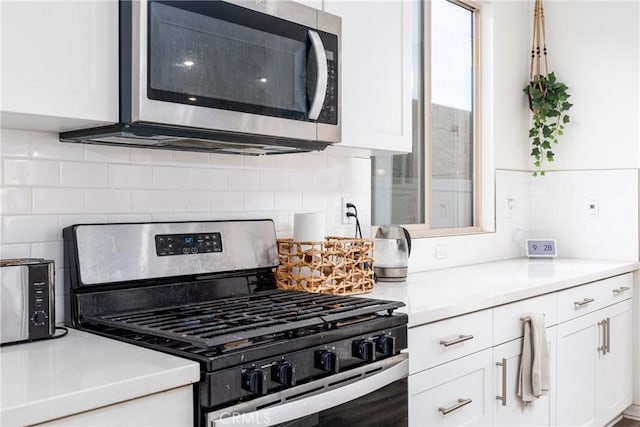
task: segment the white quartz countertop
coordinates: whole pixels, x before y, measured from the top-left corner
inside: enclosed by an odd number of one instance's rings
[[[1,394],[0,399],[0,424],[6,426],[29,425],[63,417],[198,382],[200,374],[199,366],[196,362],[76,330],[70,329],[68,335],[61,338],[4,347],[0,349]]]
[[[367,297],[402,301],[408,306],[399,310],[409,314],[409,327],[415,326],[556,291],[636,270],[640,266],[637,262],[572,259],[538,259],[519,258],[509,260],[409,274],[406,282],[392,283],[377,282],[373,292],[362,296]]]

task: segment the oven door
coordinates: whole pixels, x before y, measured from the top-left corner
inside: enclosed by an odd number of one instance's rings
[[[378,425],[383,426],[406,426],[408,422],[408,392],[407,387],[408,365],[408,354],[403,353],[396,356],[282,391],[211,413],[206,415],[207,427],[218,427],[232,425],[306,427],[320,426],[345,427]]]
[[[318,14],[323,12],[291,2],[266,0],[260,2],[202,1],[162,1],[134,2],[134,43],[132,71],[132,121],[151,122],[225,131],[312,140],[319,139],[318,124],[336,128],[338,123],[338,35],[318,28]]]

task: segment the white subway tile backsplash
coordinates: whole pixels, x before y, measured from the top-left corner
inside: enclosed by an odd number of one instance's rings
[[[152,214],[147,214],[139,213],[137,214],[111,214],[107,216],[107,222],[112,223],[127,223],[144,222],[148,222],[152,220]]]
[[[84,211],[84,190],[80,189],[56,188],[33,188],[33,212],[38,214],[45,213],[76,213]]]
[[[53,241],[58,240],[61,235],[57,216],[41,215],[34,216],[29,215],[25,216],[2,216],[2,243],[25,243]]]
[[[108,186],[108,178],[109,174],[107,165],[82,162],[61,162],[59,167],[60,169],[60,186],[65,187],[100,188],[104,188]]]
[[[313,211],[325,212],[327,219],[327,232],[337,234],[352,233],[352,228],[333,223],[340,221],[340,195],[356,194],[343,185],[354,179],[351,160],[322,153],[312,153],[259,157],[249,157],[108,146],[85,145],[59,142],[57,133],[35,132],[0,129],[0,159],[3,167],[0,206],[1,219],[0,254],[1,258],[37,256],[54,259],[57,265],[57,318],[61,322],[64,309],[64,279],[62,239],[62,229],[75,224],[118,222],[163,221],[208,221],[212,220],[272,218],[279,237],[292,236],[294,212]],[[360,160],[361,168],[366,170],[366,160]],[[368,187],[360,193],[368,199]],[[369,224],[363,223],[365,231]]]
[[[190,189],[192,184],[191,175],[191,169],[182,167],[183,168],[171,167],[157,167],[153,166],[153,187],[159,189]]]
[[[109,165],[109,187],[116,188],[138,188],[143,189],[152,187],[153,177],[151,166],[123,165]]]
[[[18,244],[14,245],[8,244],[0,245],[0,259],[5,259],[26,258],[30,257],[30,246],[27,244]]]
[[[104,223],[108,222],[108,215],[86,214],[76,214],[72,215],[59,215],[58,219],[60,231],[66,227],[77,224],[97,224]]]
[[[126,147],[125,147],[94,145],[84,145],[85,161],[109,163],[129,163],[131,160],[131,149]]]
[[[17,130],[13,129],[0,129],[0,152],[3,156],[18,157],[29,157],[29,149],[30,135],[28,131]]]
[[[312,191],[315,187],[315,174],[312,172],[301,171],[299,172],[290,172],[288,175],[288,187],[289,191],[305,192]]]
[[[260,186],[260,190],[271,191],[284,191],[288,190],[289,179],[288,178],[288,173],[284,171],[259,171]]]
[[[277,164],[276,158],[281,156],[248,156],[244,158],[244,168],[251,169],[270,169],[275,168]]]
[[[3,215],[10,214],[26,214],[31,213],[32,205],[32,192],[31,188],[19,187],[15,188],[2,188],[0,192],[1,196],[0,202]]]
[[[197,152],[177,151],[172,152],[172,159],[174,164],[186,164],[190,166],[208,166],[210,161],[208,153]]]
[[[200,168],[192,170],[192,178],[193,184],[191,188],[195,189],[212,190],[227,190],[227,171],[223,169],[210,169]]]
[[[4,161],[3,180],[4,185],[15,186],[57,186],[59,183],[59,163],[54,161],[21,160],[12,159]]]
[[[49,259],[54,261],[56,267],[62,268],[64,266],[63,249],[63,241],[57,241],[53,242],[36,243],[31,244],[31,248],[30,257]]]
[[[317,192],[304,192],[303,195],[303,199],[302,210],[306,212],[324,212],[327,208],[327,197],[325,193]]]
[[[229,212],[242,211],[244,208],[244,193],[235,191],[236,192],[228,191],[215,191],[210,193],[210,212]]]
[[[151,215],[152,221],[157,222],[185,221],[191,220],[191,215],[186,212],[181,212],[179,213],[160,213]]]
[[[30,132],[30,156],[34,158],[47,159],[79,160],[83,160],[84,154],[83,144],[74,143],[63,143],[56,137],[52,137],[52,134],[47,132]]]
[[[227,155],[221,154],[211,154],[209,160],[210,165],[219,168],[242,168],[244,163],[244,157],[242,156]]]
[[[164,164],[170,165],[174,163],[172,163],[172,152],[168,150],[159,150],[136,148],[131,148],[131,162],[134,163],[149,164],[153,164],[157,165]]]
[[[311,171],[316,171],[327,170],[328,162],[328,156],[324,154],[318,153],[310,153],[302,157],[304,158],[302,160],[303,165],[302,166],[304,170]]]
[[[258,171],[254,170],[228,170],[228,189],[235,191],[258,191],[260,188],[259,175]]]
[[[179,191],[173,191],[171,198],[172,211],[177,212],[207,212],[209,209],[209,193],[205,191],[194,191],[190,190],[188,191],[183,190]]]
[[[371,173],[371,162],[369,159],[357,158],[350,158],[351,168],[351,175],[354,177],[361,177],[366,176],[370,177]]]
[[[156,213],[165,212],[171,212],[171,191],[161,190],[133,190],[131,194],[132,212],[139,212]]]
[[[298,192],[274,192],[274,206],[275,210],[281,211],[300,211],[302,208],[302,193]]]
[[[85,190],[86,202],[86,212],[91,213],[125,213],[131,211],[131,196],[129,191],[110,189],[91,189]]]
[[[245,192],[245,204],[244,209],[247,211],[270,211],[274,209],[274,192],[260,191],[262,192]]]

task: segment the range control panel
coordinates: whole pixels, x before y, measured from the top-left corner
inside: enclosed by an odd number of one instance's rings
[[[206,253],[223,252],[221,237],[221,233],[216,232],[214,233],[182,234],[160,235],[155,235],[156,253],[159,256],[188,255]]]

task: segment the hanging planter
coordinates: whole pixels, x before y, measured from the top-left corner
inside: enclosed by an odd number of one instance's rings
[[[567,112],[572,106],[568,101],[569,96],[567,85],[557,80],[555,74],[548,71],[547,51],[545,37],[544,13],[542,0],[535,0],[534,11],[534,20],[530,67],[530,81],[523,91],[528,95],[530,109],[532,113],[532,126],[529,131],[529,137],[531,141],[531,155],[534,160],[534,176],[545,175],[542,165],[544,161],[553,162],[555,157],[552,147],[553,143],[557,145],[559,137],[563,135],[564,125],[571,120]],[[541,68],[544,64],[544,74]]]

